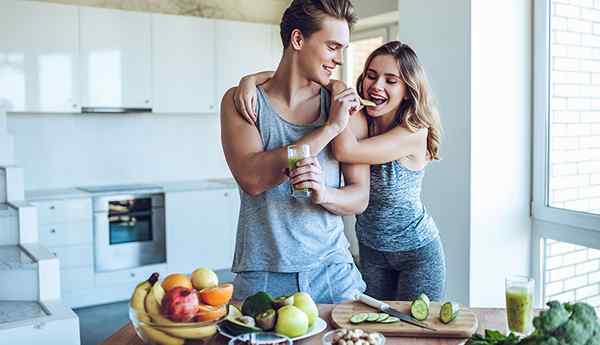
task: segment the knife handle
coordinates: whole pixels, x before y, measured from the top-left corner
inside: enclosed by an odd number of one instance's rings
[[[359,294],[358,296],[358,300],[363,303],[370,306],[375,308],[381,311],[384,311],[390,307],[389,305],[374,298],[365,294]]]

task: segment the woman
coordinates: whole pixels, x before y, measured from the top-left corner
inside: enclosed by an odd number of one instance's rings
[[[352,117],[348,126],[333,142],[333,153],[340,162],[371,164],[370,201],[366,211],[357,217],[356,230],[359,243],[361,270],[367,286],[367,294],[382,300],[412,300],[421,293],[425,293],[433,300],[440,300],[444,297],[446,269],[444,253],[436,224],[423,205],[420,196],[424,170],[430,161],[438,159],[441,127],[439,117],[431,102],[430,93],[424,71],[415,53],[408,45],[394,41],[385,44],[371,53],[357,82],[357,92],[362,98],[372,101],[376,105],[363,108],[362,112]],[[252,116],[255,83],[262,82],[266,74],[262,74],[242,80],[236,102],[247,119],[254,120]],[[342,88],[338,83],[329,86],[334,90]]]

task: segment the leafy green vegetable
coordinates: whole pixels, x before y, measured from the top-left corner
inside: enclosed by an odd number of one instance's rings
[[[498,331],[490,330],[486,330],[484,336],[477,334],[473,335],[466,343],[466,345],[600,345],[600,325],[595,311],[593,307],[586,303],[562,304],[557,301],[552,301],[547,304],[549,309],[541,312],[540,315],[533,319],[534,331],[530,336],[520,338],[513,333],[505,335]]]

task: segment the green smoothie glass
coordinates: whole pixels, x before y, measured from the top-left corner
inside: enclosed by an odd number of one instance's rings
[[[523,335],[528,335],[532,329],[534,281],[533,279],[525,276],[510,276],[505,279],[506,285],[506,306],[508,327],[510,331]]]
[[[303,159],[310,157],[310,146],[305,144],[300,145],[289,145],[287,149],[288,155],[288,167],[290,171],[296,168],[296,164]],[[291,195],[295,197],[304,198],[310,197],[312,191],[308,188],[296,188],[291,184]]]

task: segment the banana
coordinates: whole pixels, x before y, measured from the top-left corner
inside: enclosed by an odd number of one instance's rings
[[[155,327],[162,331],[175,337],[187,339],[193,339],[197,340],[206,338],[216,334],[217,330],[217,325],[212,325],[190,328],[180,328],[172,327],[174,328],[164,327]]]
[[[156,282],[158,280],[159,274],[155,272],[145,281],[138,284],[134,290],[130,301],[132,308],[142,313],[138,315],[139,320],[144,322],[148,322],[149,318],[145,315],[146,311],[144,305],[146,297],[149,293],[152,287]]]
[[[162,345],[183,345],[185,342],[185,340],[168,335],[148,325],[144,324],[140,324],[140,331],[145,339],[146,340],[152,343]]]

